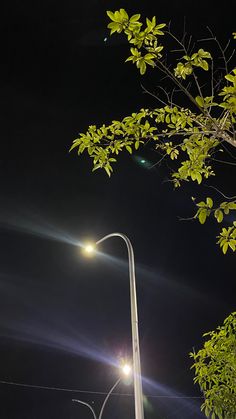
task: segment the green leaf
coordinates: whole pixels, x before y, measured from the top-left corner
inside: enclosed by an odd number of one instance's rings
[[[135,141],[135,149],[136,151],[139,147],[139,140]]]
[[[223,253],[226,254],[226,251],[227,253],[229,243],[227,242],[225,242],[222,248]]]
[[[140,60],[139,64],[140,72],[141,75],[145,74],[146,70],[146,64],[144,60]]]
[[[200,107],[204,107],[204,101],[202,97],[201,96],[197,96],[195,99],[197,103]]]
[[[197,204],[198,207],[203,207],[204,208],[206,204],[204,203],[206,202],[202,201],[198,203]],[[194,199],[195,199],[195,198],[194,197]]]
[[[204,224],[206,220],[207,216],[207,210],[205,209],[201,209],[199,212],[198,218],[201,224]]]
[[[107,163],[104,167],[105,170],[109,177],[111,176],[111,172],[112,170],[110,165],[108,164]]]
[[[201,47],[198,51],[198,55],[201,57],[208,58],[212,58],[210,53],[208,51],[204,51]]]
[[[98,164],[94,165],[94,166],[92,170],[93,171],[97,170],[97,169],[101,168],[101,164]]]
[[[72,145],[69,150],[69,152],[73,150],[74,148],[78,147],[78,146],[80,143],[80,141],[78,141],[74,140]]]
[[[114,13],[110,11],[106,11],[106,12],[108,16],[111,20],[115,21]]]
[[[198,171],[196,174],[196,177],[198,184],[201,184],[202,180],[202,176]]]
[[[141,56],[140,55],[140,53],[137,48],[133,48],[133,46],[130,50],[133,55],[137,57]]]
[[[225,76],[225,80],[226,79],[229,81],[234,83],[235,81],[235,76],[229,74]]]
[[[125,9],[121,8],[120,10],[120,14],[122,17],[123,18],[128,20],[129,18],[129,17]]]
[[[230,240],[229,243],[230,248],[234,251],[235,251],[236,247],[236,240]]]
[[[132,148],[128,145],[127,144],[126,149],[130,154],[132,154]]]
[[[124,61],[126,62],[131,61],[135,62],[133,54],[132,56],[130,56]]]
[[[145,54],[144,58],[147,63],[154,62],[151,60],[154,60],[152,59],[156,57],[152,54],[150,53],[146,53],[148,54]]]
[[[112,22],[110,23],[109,23],[107,27],[111,30],[111,34],[116,33],[114,32],[119,32],[120,30],[120,24],[116,22]]]
[[[134,14],[134,15],[130,17],[129,21],[132,23],[136,22],[140,19],[141,15],[139,14]]]
[[[223,213],[220,209],[216,209],[214,213],[215,218],[216,218],[218,223],[221,223],[223,219]]]
[[[201,68],[202,68],[206,71],[208,71],[209,67],[208,62],[204,60],[202,60],[201,65],[200,64]]]
[[[207,197],[206,201],[209,208],[212,208],[213,206],[213,200],[209,197]]]

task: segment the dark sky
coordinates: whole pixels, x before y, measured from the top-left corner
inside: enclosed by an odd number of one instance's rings
[[[235,29],[229,1],[225,13],[222,5],[204,1],[160,3],[150,1],[128,2],[88,0],[84,2],[71,0],[59,1],[9,2],[0,19],[3,44],[1,54],[1,131],[0,184],[1,198],[0,221],[0,357],[1,361],[0,384],[0,413],[2,419],[57,419],[92,418],[89,410],[70,401],[76,397],[89,403],[98,411],[106,393],[120,374],[114,365],[119,358],[131,355],[129,287],[125,244],[116,237],[100,247],[104,254],[89,260],[82,257],[77,244],[88,238],[96,240],[107,234],[117,231],[124,232],[130,239],[135,250],[142,371],[144,378],[144,392],[147,396],[145,419],[196,419],[202,417],[199,411],[200,400],[180,397],[185,396],[200,397],[200,393],[194,384],[188,354],[194,348],[201,348],[203,333],[216,328],[235,307],[234,268],[235,254],[223,255],[215,244],[216,226],[212,220],[202,227],[196,223],[179,221],[177,216],[188,217],[194,213],[190,195],[210,195],[207,189],[188,186],[175,193],[166,181],[169,172],[164,166],[151,170],[128,156],[121,157],[110,180],[103,172],[91,173],[91,161],[68,152],[72,140],[90,124],[101,124],[120,118],[144,106],[153,106],[153,99],[142,93],[141,82],[155,87],[159,81],[157,75],[141,79],[132,64],[124,64],[128,49],[120,37],[103,41],[108,36],[105,10],[125,7],[130,14],[140,11],[150,17],[157,15],[159,22],[171,21],[178,32],[186,16],[187,28],[197,36],[206,37],[206,24],[223,40],[227,40]],[[104,418],[134,418],[132,387],[120,384],[104,412]],[[220,168],[221,173],[216,180],[227,195],[236,195],[231,169]],[[3,384],[4,381],[30,385],[83,391],[79,392],[32,388]],[[155,164],[155,156],[151,151],[137,154]]]

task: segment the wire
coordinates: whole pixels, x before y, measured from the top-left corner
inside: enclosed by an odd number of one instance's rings
[[[5,380],[0,380],[0,384],[3,384],[15,386],[29,388],[47,390],[62,391],[66,392],[81,393],[87,394],[102,395],[107,395],[107,392],[96,391],[84,390],[73,389],[54,387],[27,384],[23,383],[4,381]],[[199,396],[180,396],[158,395],[146,395],[144,396],[150,398],[154,398],[185,399],[203,399],[203,397]],[[126,396],[130,397],[134,395],[130,393],[113,393],[110,395],[115,396]]]

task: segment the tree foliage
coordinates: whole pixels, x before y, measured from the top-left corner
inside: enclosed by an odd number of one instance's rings
[[[110,33],[124,33],[130,46],[130,55],[125,60],[134,64],[143,76],[150,67],[165,75],[173,85],[172,94],[164,93],[164,97],[156,96],[161,106],[153,109],[142,108],[119,121],[114,119],[109,125],[96,126],[90,125],[86,133],[80,133],[78,138],[74,140],[70,150],[76,149],[79,155],[86,151],[93,161],[93,170],[102,169],[110,176],[113,170],[113,165],[117,160],[117,156],[124,151],[132,154],[148,143],[155,151],[161,155],[159,162],[168,158],[172,164],[170,179],[176,189],[186,182],[191,181],[200,184],[216,174],[213,166],[214,160],[223,161],[216,158],[220,154],[234,158],[233,153],[236,147],[236,68],[228,68],[232,57],[226,57],[228,45],[223,49],[215,37],[211,37],[216,43],[219,48],[220,56],[224,63],[224,75],[219,77],[219,73],[214,68],[214,62],[213,55],[202,48],[196,48],[187,38],[185,33],[181,40],[172,34],[165,23],[158,23],[155,16],[151,19],[146,18],[145,25],[140,20],[140,14],[136,14],[130,17],[123,8],[114,12],[108,11]],[[199,202],[193,201],[196,206],[196,213],[194,217],[203,225],[207,218],[212,215],[218,223],[227,222],[217,236],[219,244],[224,254],[229,249],[235,252],[236,246],[236,220],[230,226],[227,218],[229,214],[234,216],[236,208],[236,197],[228,198],[221,203],[221,196],[215,203],[211,197]],[[161,40],[168,36],[178,45],[177,58],[168,63],[167,54]],[[200,83],[201,72],[210,76],[202,87]],[[187,99],[190,106],[182,106],[180,99],[181,92]],[[231,160],[225,163],[236,165]],[[162,92],[166,92],[165,88],[161,87]],[[236,32],[232,37],[236,40]]]
[[[204,342],[204,347],[197,352],[189,353],[194,361],[192,367],[195,371],[195,375],[194,382],[199,385],[203,393],[205,400],[201,407],[207,417],[214,419],[231,419],[236,418],[236,312],[232,312],[225,320],[223,325],[218,327],[215,331],[207,332],[203,336],[210,338]]]

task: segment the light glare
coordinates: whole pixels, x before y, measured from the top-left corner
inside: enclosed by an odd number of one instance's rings
[[[131,368],[130,365],[126,364],[122,367],[123,374],[126,376],[129,376],[131,372]]]
[[[96,245],[95,244],[91,242],[89,242],[85,243],[82,247],[82,251],[84,256],[90,257],[94,256],[95,251],[96,247]]]
[[[87,253],[93,253],[94,251],[94,246],[90,244],[88,245],[86,245],[85,250]]]

